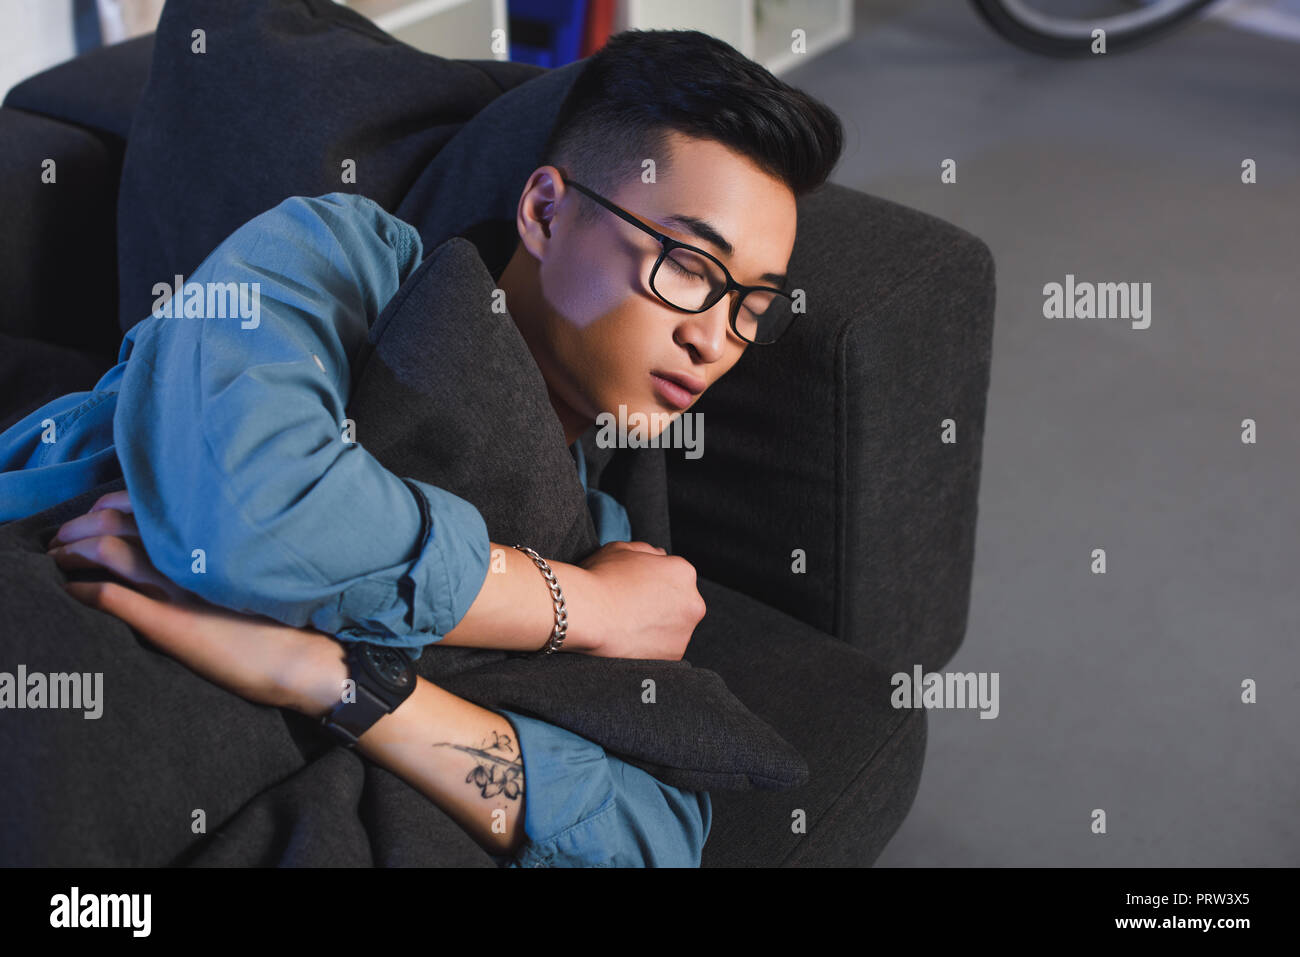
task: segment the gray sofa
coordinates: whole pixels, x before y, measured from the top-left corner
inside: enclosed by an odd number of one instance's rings
[[[707,423],[706,456],[688,460],[678,451],[662,451],[672,549],[695,564],[709,612],[687,651],[690,663],[717,671],[735,694],[805,756],[811,770],[807,785],[789,791],[715,791],[713,828],[704,854],[704,866],[871,865],[901,824],[917,791],[925,754],[927,713],[890,707],[892,673],[942,669],[963,640],[967,618],[994,306],[994,267],[988,247],[981,240],[942,220],[850,188],[830,184],[799,201],[799,229],[791,269],[815,295],[815,306],[777,348],[754,349],[697,404]],[[0,112],[0,368],[0,427],[56,395],[88,387],[113,363],[120,338],[118,188],[135,110],[149,75],[153,36],[94,52],[29,79],[10,91]],[[591,483],[632,500],[645,469],[627,469],[617,453],[588,445]],[[471,61],[506,92],[543,71],[514,64]],[[41,184],[41,162],[57,155],[60,189]],[[946,419],[955,423],[956,442],[940,440]],[[474,175],[503,176],[490,159]],[[806,571],[791,570],[800,549]]]

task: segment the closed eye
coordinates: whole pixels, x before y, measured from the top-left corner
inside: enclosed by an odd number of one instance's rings
[[[664,262],[670,265],[677,275],[692,277],[696,279],[704,280],[705,277],[685,269],[670,256],[665,258]]]

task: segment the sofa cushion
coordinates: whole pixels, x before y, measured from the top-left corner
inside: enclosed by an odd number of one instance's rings
[[[494,283],[472,242],[454,237],[433,250],[383,311],[370,330],[368,355],[355,365],[356,382],[347,408],[360,444],[390,471],[446,489],[474,504],[483,516],[493,543],[526,543],[548,558],[575,564],[597,549],[598,541],[583,490],[540,371],[510,315],[492,310]],[[578,733],[674,786],[705,790],[790,787],[806,778],[804,760],[775,732],[735,698],[715,672],[680,661],[605,658],[571,653],[542,657],[434,644],[425,648],[416,664],[422,675],[452,692],[491,709],[503,708],[537,717]],[[644,680],[655,681],[656,704],[642,702]]]
[[[118,198],[119,322],[124,331],[150,313],[153,285],[190,271],[235,228],[290,196],[355,190],[393,212],[426,164],[460,127],[505,88],[539,72],[534,66],[441,58],[400,43],[354,11],[328,0],[169,0],[157,25],[148,82],[132,117]],[[204,30],[205,53],[194,52],[192,30]],[[344,179],[344,161],[355,162],[355,184]]]

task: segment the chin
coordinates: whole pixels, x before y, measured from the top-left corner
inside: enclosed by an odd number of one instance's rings
[[[685,410],[671,408],[656,396],[647,401],[633,402],[624,401],[605,406],[605,410],[598,414],[595,424],[598,428],[634,432],[644,439],[654,439],[666,431]]]

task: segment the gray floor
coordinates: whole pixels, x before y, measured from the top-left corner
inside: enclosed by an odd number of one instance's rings
[[[1075,62],[1041,58],[1007,45],[958,0],[858,1],[856,37],[785,78],[832,104],[845,121],[849,143],[834,180],[938,215],[984,238],[998,261],[998,300],[970,624],[963,648],[945,670],[999,672],[1001,716],[982,721],[975,711],[931,711],[928,758],[915,808],[877,865],[1270,866],[1300,864],[1300,604],[1296,595],[1300,509],[1294,497],[1300,466],[1300,327],[1297,320],[1300,226],[1300,46],[1206,19],[1137,52]],[[1138,331],[1125,321],[1043,318],[1043,285],[1076,280],[1152,283],[1152,326]],[[1241,185],[1238,168],[1246,156],[1258,162],[1258,185]],[[958,184],[939,183],[939,163],[957,159]],[[1090,573],[1090,551],[1106,548],[1108,574]],[[1258,444],[1240,442],[1243,418],[1257,420]],[[1241,703],[1241,682],[1258,683],[1258,704]],[[1107,834],[1089,830],[1094,808],[1106,810]]]

